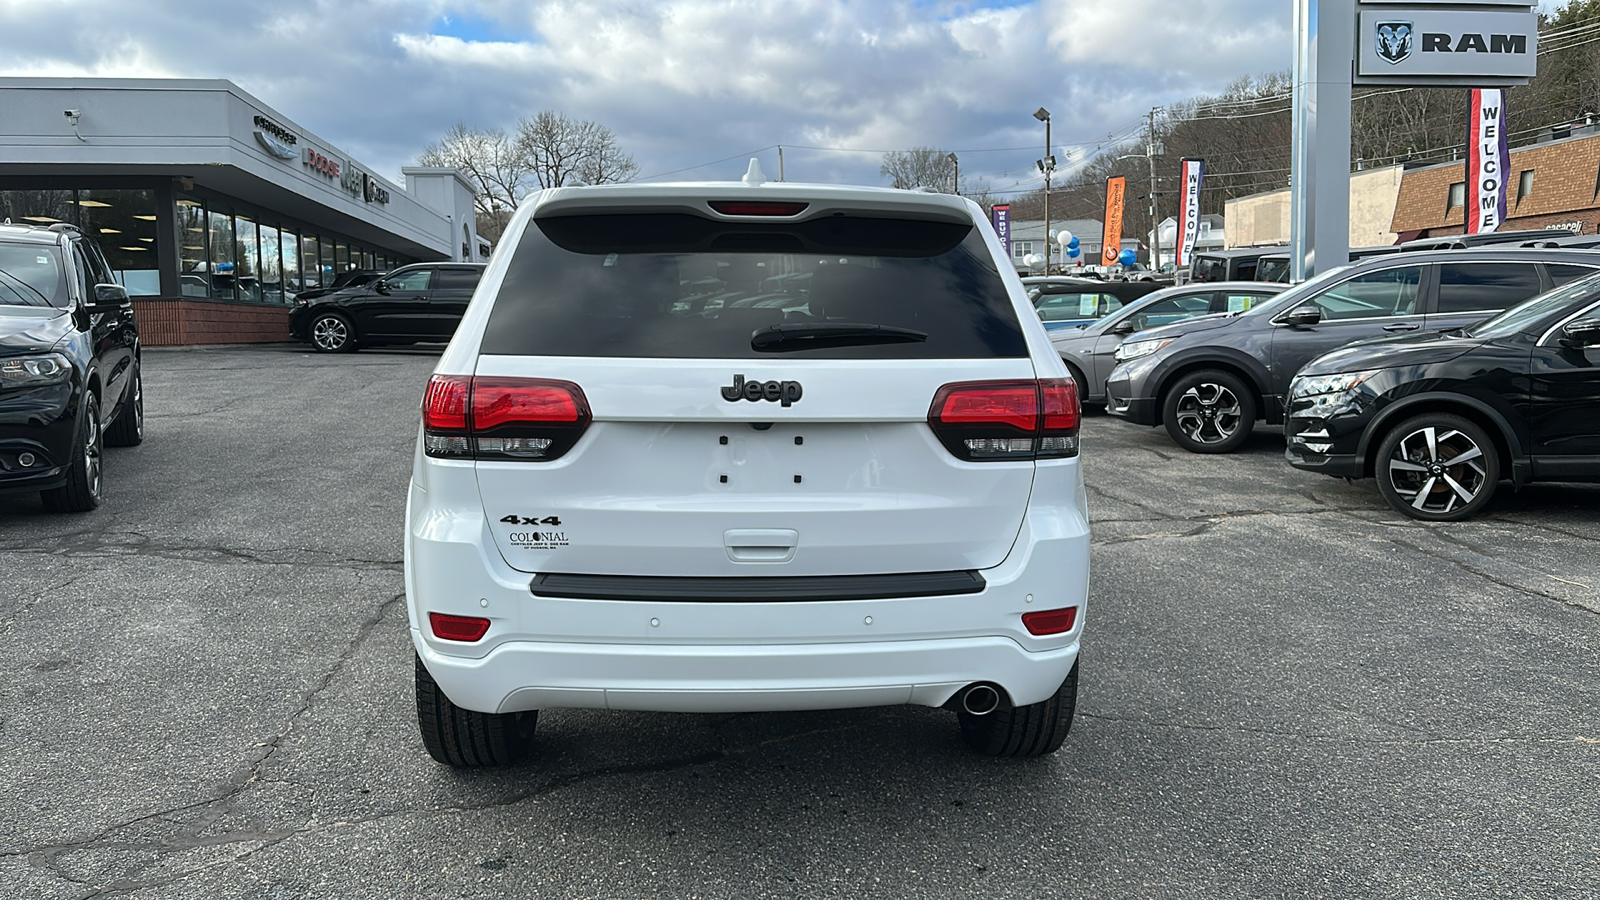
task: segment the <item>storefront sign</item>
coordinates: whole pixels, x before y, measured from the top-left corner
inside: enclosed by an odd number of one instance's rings
[[[362,197],[362,182],[365,175],[352,168],[346,168],[339,178],[339,184],[341,188],[352,196],[358,198]]]
[[[390,194],[377,179],[366,173],[362,173],[363,191],[364,200],[370,203],[387,204],[390,199]]]
[[[264,149],[273,156],[287,160],[298,158],[299,153],[295,148],[299,137],[266,117],[258,115],[253,120],[255,137]]]
[[[303,164],[314,172],[322,175],[331,181],[340,177],[342,166],[341,162],[324,155],[309,146],[304,149],[302,156]]]
[[[1501,5],[1476,4],[1474,8],[1453,8],[1422,4],[1396,5],[1363,2],[1357,29],[1357,60],[1356,83],[1413,83],[1419,85],[1456,85],[1469,87],[1531,78],[1537,71],[1538,16],[1526,3]]]

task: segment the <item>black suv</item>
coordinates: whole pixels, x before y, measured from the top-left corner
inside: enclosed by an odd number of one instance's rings
[[[1291,384],[1286,431],[1289,463],[1299,468],[1342,477],[1376,477],[1383,497],[1393,508],[1413,518],[1440,521],[1464,519],[1485,507],[1503,477],[1518,485],[1535,481],[1600,482],[1600,279],[1589,278],[1540,296],[1467,329],[1366,342],[1319,357],[1307,365]]]
[[[38,491],[49,511],[84,512],[98,507],[103,493],[103,446],[135,446],[144,438],[139,335],[127,291],[116,283],[99,248],[71,225],[43,227],[0,225],[0,492]]]
[[[1468,326],[1553,288],[1600,271],[1600,252],[1489,248],[1392,254],[1333,269],[1243,313],[1201,317],[1131,335],[1116,349],[1118,364],[1107,381],[1107,412],[1143,425],[1164,424],[1174,441],[1191,452],[1220,453],[1235,451],[1246,441],[1258,418],[1275,425],[1282,421],[1285,395],[1292,377],[1311,359],[1355,341],[1416,332],[1439,332]]]
[[[299,304],[289,314],[290,335],[297,340],[308,341],[320,352],[347,352],[368,346],[450,341],[486,268],[484,264],[458,263],[430,263],[403,266],[365,285],[353,286]]]

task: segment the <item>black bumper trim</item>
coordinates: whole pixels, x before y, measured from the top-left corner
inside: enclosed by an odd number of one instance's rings
[[[987,583],[976,570],[960,570],[940,572],[830,576],[675,577],[543,573],[533,577],[530,591],[539,597],[628,601],[697,602],[809,602],[907,598],[981,593]]]

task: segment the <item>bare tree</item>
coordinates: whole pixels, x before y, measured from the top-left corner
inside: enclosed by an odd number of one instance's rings
[[[511,213],[532,187],[532,169],[525,158],[502,129],[473,129],[458,121],[439,141],[427,146],[417,160],[421,165],[454,167],[463,173],[476,189],[475,208],[478,232],[491,240],[498,240]]]
[[[622,151],[610,129],[591,121],[573,119],[562,113],[547,110],[519,121],[514,145],[528,164],[539,186],[545,188],[558,187],[578,182],[589,184],[623,182],[636,176],[639,168],[631,156]]]
[[[903,189],[926,187],[945,193],[953,192],[954,170],[948,151],[926,147],[919,147],[904,151],[894,151],[884,155],[880,174],[890,179],[892,187]]]

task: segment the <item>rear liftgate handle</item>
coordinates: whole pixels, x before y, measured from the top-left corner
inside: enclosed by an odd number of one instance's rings
[[[737,562],[785,563],[793,559],[798,543],[798,531],[791,529],[732,529],[724,532],[725,547],[730,560]]]

